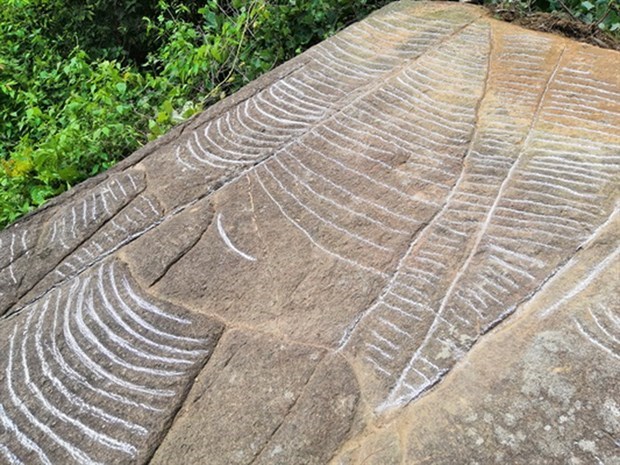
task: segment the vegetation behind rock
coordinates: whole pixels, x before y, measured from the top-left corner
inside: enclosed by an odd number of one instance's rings
[[[163,134],[173,126],[235,91],[256,77],[387,3],[390,0],[219,0],[161,0],[154,2],[130,0],[0,0],[0,228],[80,181],[103,171],[147,142]],[[618,33],[620,26],[616,0],[580,1],[570,0],[570,8],[585,21],[596,22],[597,27]],[[521,2],[490,2],[518,9],[560,9],[564,3],[553,0],[544,6]]]

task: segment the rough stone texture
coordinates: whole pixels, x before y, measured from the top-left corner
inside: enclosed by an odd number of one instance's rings
[[[0,354],[0,463],[307,464],[620,463],[620,60],[618,54],[497,22],[472,6],[404,1],[394,3],[265,76],[139,152],[103,176],[88,181],[0,234]]]
[[[620,396],[618,355],[620,275],[620,261],[617,256],[620,216],[616,213],[610,222],[597,234],[596,241],[582,250],[545,285],[542,290],[519,309],[514,317],[476,344],[465,360],[452,371],[435,390],[395,414],[388,421],[369,426],[367,431],[348,443],[332,464],[372,463],[462,464],[620,464]],[[606,263],[610,264],[598,275],[591,270]],[[615,246],[616,256],[609,254],[609,245]]]
[[[51,291],[3,323],[0,336],[4,361],[0,411],[3,458],[17,463],[17,456],[24,463],[111,463],[144,462],[158,445],[185,396],[193,378],[205,364],[218,341],[224,325],[209,317],[194,314],[143,295],[123,264],[108,259]]]

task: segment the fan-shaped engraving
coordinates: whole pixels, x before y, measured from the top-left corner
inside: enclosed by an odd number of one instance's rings
[[[91,237],[86,240],[73,252],[66,257],[29,292],[26,300],[30,301],[44,294],[49,288],[82,272],[150,229],[160,222],[163,212],[155,197],[149,194],[140,194],[101,226]]]
[[[447,412],[417,398],[445,395],[430,389],[443,379],[450,399],[463,398],[457,388],[471,359],[485,397],[507,378],[521,401],[540,400],[540,373],[576,377],[577,368],[602,384],[593,389],[551,380],[549,398],[528,407],[530,411],[557,404],[567,409],[540,424],[570,432],[571,442],[593,450],[590,436],[577,437],[594,415],[583,410],[584,392],[605,391],[618,366],[618,320],[605,276],[613,275],[620,250],[617,233],[620,177],[620,83],[606,52],[496,22],[471,6],[401,1],[349,28],[216,105],[167,138],[162,138],[108,174],[0,234],[0,311],[9,310],[0,321],[0,344],[6,356],[0,363],[0,457],[12,463],[169,463],[173,461],[220,463],[326,463],[342,443],[367,421],[369,438],[398,415],[425,410],[419,425]],[[524,331],[502,351],[523,374],[509,373],[511,366],[488,367],[495,353],[487,344],[518,327]],[[467,434],[479,423],[506,425],[516,419],[483,419],[458,426]],[[609,365],[584,369],[588,357],[608,356]],[[613,425],[603,411],[595,445]],[[224,324],[230,327],[213,358],[209,358]],[[374,461],[400,461],[385,453]],[[489,332],[516,312],[500,331]],[[516,449],[495,462],[519,456]],[[576,340],[583,342],[578,350],[568,350]]]
[[[5,270],[0,269],[0,283],[4,280],[13,298],[4,302],[0,293],[0,312],[4,312],[21,297],[36,287],[44,291],[60,280],[93,263],[97,257],[101,258],[106,254],[104,247],[110,250],[118,247],[129,240],[133,233],[120,224],[125,220],[135,222],[129,226],[135,234],[141,231],[137,223],[124,211],[120,218],[110,219],[142,192],[146,186],[143,172],[132,170],[111,177],[86,194],[59,207],[33,239],[29,239],[29,230],[21,230],[21,239],[12,239],[9,256],[11,261]],[[136,204],[151,215],[148,222],[141,221],[145,227],[151,226],[156,219],[149,210],[156,211],[153,202],[142,195]],[[55,277],[47,274],[62,261],[63,263],[54,272]],[[113,235],[106,231],[110,225],[117,230]],[[150,209],[142,205],[146,199],[150,205]],[[100,239],[90,240],[95,233]],[[35,290],[33,298],[41,294]],[[37,244],[27,244],[35,239]],[[32,267],[33,259],[36,259],[36,265]],[[101,240],[102,234],[106,240]]]
[[[614,155],[615,146],[596,142],[587,131],[578,136],[565,134],[551,113],[560,105],[580,109],[581,99],[566,90],[566,76],[574,76],[576,68],[568,64],[562,50],[550,48],[551,42],[545,39],[502,37],[492,56],[499,62],[488,78],[492,86],[482,107],[484,117],[480,120],[462,173],[450,195],[448,203],[417,239],[384,293],[342,341],[373,368],[389,393],[380,408],[393,407],[414,398],[438,381],[484,331],[511,313],[519,300],[535,290],[543,277],[557,265],[557,259],[541,259],[545,252],[567,256],[590,234],[589,224],[605,221],[611,210],[604,194],[618,177],[620,158]],[[569,122],[603,131],[607,124],[596,112],[588,112]],[[505,101],[511,102],[511,118],[520,111],[535,116],[519,126],[502,114]],[[550,74],[530,72],[525,78],[522,71],[545,61],[554,56],[556,63]],[[447,250],[460,255],[460,268],[455,273],[441,262]],[[620,113],[605,109],[603,114],[615,124],[620,123]],[[578,71],[587,76],[589,64],[581,57]],[[531,51],[524,52],[520,45],[523,41],[537,44]]]
[[[44,246],[51,250],[73,250],[84,238],[88,231],[94,230],[105,221],[111,217],[125,204],[144,188],[144,182],[142,177],[136,173],[127,173],[120,176],[113,178],[105,183],[89,196],[66,207],[55,215],[42,238]]]
[[[421,55],[448,38],[464,26],[463,22],[418,18],[412,21],[405,15],[396,12],[385,19],[376,19],[351,27],[327,43],[318,46],[310,52],[311,63],[283,78],[204,126],[188,135],[184,143],[175,149],[175,159],[184,170],[196,171],[202,168],[221,170],[236,166],[251,166],[291,142],[336,112],[351,98],[350,92],[363,93],[363,89],[376,87],[376,80],[383,78],[405,63],[415,60]],[[372,46],[359,46],[372,36]],[[377,33],[381,33],[381,40],[377,42]]]
[[[318,246],[346,262],[383,275],[382,269],[398,249],[440,205],[434,198],[441,198],[449,192],[474,125],[476,99],[480,99],[485,73],[484,69],[485,55],[479,45],[487,33],[484,27],[471,27],[458,35],[462,40],[431,51],[384,82],[382,88],[367,96],[363,96],[289,146],[255,170],[256,181],[286,218]],[[446,58],[457,52],[456,47],[459,53],[467,53],[467,64],[456,75],[420,82],[413,77],[413,73],[434,73],[447,63]],[[423,110],[423,100],[415,98],[415,93],[433,92],[437,101],[435,118],[423,113],[412,119],[409,109],[416,105]],[[439,103],[450,100],[455,88],[469,97],[459,104]],[[375,263],[368,262],[359,251],[371,249]],[[471,78],[477,69],[477,81]]]
[[[0,418],[3,430],[0,436],[5,457],[11,458],[10,463],[108,463],[112,461],[133,462],[148,455],[153,440],[171,418],[179,404],[179,398],[198,369],[205,364],[222,328],[182,310],[157,303],[142,293],[131,279],[123,264],[107,261],[86,275],[75,278],[26,308],[3,327],[9,341],[2,369]],[[193,330],[198,319],[204,324]]]

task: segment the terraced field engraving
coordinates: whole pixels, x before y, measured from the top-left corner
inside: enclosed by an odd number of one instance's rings
[[[620,433],[615,415],[620,371],[620,214],[620,61],[617,54],[497,22],[472,5],[397,1],[268,74],[117,167],[0,233],[0,388],[0,463],[207,463],[211,464],[294,463],[416,463],[429,456],[444,464],[465,460],[509,464],[514,457],[532,457],[531,463],[611,463]],[[435,427],[452,428],[451,415],[458,426],[451,452],[444,450]],[[520,438],[543,424],[561,431],[552,439],[526,441]],[[504,380],[521,409],[508,408],[496,387]]]

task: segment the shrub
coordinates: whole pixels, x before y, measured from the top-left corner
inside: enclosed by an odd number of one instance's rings
[[[0,0],[0,188],[0,228],[85,178],[105,170],[149,140],[158,137],[176,124],[238,89],[261,74],[332,34],[345,25],[362,17],[389,0],[291,0],[276,2],[265,0],[240,1],[160,0],[156,2],[131,0]]]

